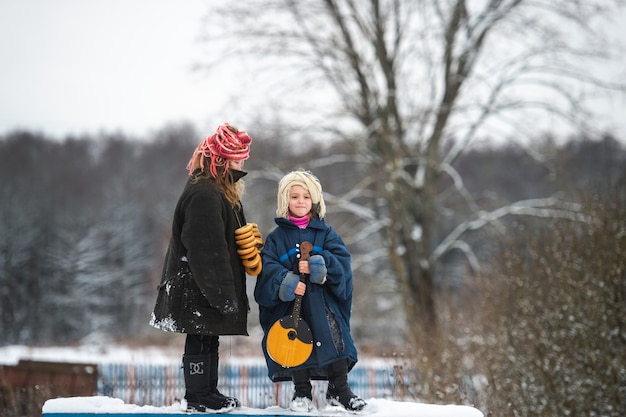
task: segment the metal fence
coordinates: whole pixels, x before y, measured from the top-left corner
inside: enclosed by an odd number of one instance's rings
[[[141,405],[168,406],[184,397],[184,381],[180,363],[157,364],[139,363],[99,363],[98,368],[98,394],[122,399],[125,403]],[[224,394],[237,397],[245,407],[264,408],[276,405],[287,407],[293,394],[293,386],[292,382],[274,383],[268,378],[266,364],[262,361],[252,362],[247,359],[241,361],[231,360],[220,362],[220,377],[219,388]],[[393,362],[377,361],[371,362],[359,362],[348,375],[353,392],[365,399],[370,398],[392,398],[398,382],[398,368]],[[314,403],[319,406],[324,400],[327,383],[322,381],[313,381]]]

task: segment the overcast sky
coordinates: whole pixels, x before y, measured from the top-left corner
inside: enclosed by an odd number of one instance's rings
[[[211,130],[225,118],[237,118],[235,113],[225,114],[219,102],[226,79],[211,79],[191,71],[192,64],[197,63],[202,53],[202,46],[197,40],[201,30],[201,18],[209,9],[209,0],[0,0],[0,135],[19,127],[59,137],[74,134],[119,131],[138,136],[163,127],[166,123],[189,120],[202,129]]]
[[[239,124],[245,110],[239,106],[224,106],[239,81],[223,68],[209,76],[191,71],[192,65],[200,60],[205,52],[198,38],[201,32],[201,20],[210,8],[211,0],[0,0],[0,135],[21,128],[61,138],[69,134],[76,134],[120,131],[138,137],[146,137],[170,122],[190,121],[203,132],[212,130],[225,120],[247,129]],[[626,129],[625,97],[614,96],[598,105],[606,109],[606,129]],[[620,33],[626,32],[621,24]]]

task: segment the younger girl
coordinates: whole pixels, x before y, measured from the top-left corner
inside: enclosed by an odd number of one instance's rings
[[[257,281],[254,294],[260,309],[260,321],[264,331],[262,345],[268,368],[268,375],[274,382],[292,380],[296,389],[289,408],[293,411],[308,412],[313,410],[311,379],[328,379],[327,402],[332,405],[340,405],[351,411],[359,411],[367,404],[352,392],[348,384],[347,374],[357,361],[357,352],[350,333],[350,318],[352,302],[352,275],[349,252],[339,235],[324,222],[325,208],[320,181],[309,172],[300,170],[288,173],[279,183],[277,217],[274,222],[279,226],[268,235],[262,252],[263,270]],[[296,294],[302,296],[300,317],[309,325],[313,340],[311,355],[300,366],[286,367],[274,361],[268,352],[267,343],[268,333],[277,320],[292,314]],[[306,241],[314,245],[307,260],[301,259],[300,244]],[[307,279],[301,283],[300,273]]]

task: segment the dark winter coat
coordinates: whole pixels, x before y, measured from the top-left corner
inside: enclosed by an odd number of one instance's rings
[[[189,179],[178,201],[173,218],[172,233],[165,259],[159,291],[151,323],[154,327],[167,331],[206,335],[247,335],[247,316],[249,307],[246,291],[246,276],[237,249],[234,230],[246,223],[243,210],[237,210],[226,200],[213,179],[201,179],[195,184]]]
[[[357,351],[350,333],[350,321],[353,288],[350,255],[344,243],[338,234],[322,220],[316,218],[312,219],[306,229],[300,229],[292,222],[283,218],[275,218],[278,227],[268,235],[262,252],[263,268],[255,287],[254,296],[259,305],[260,321],[264,334],[262,345],[268,368],[268,375],[274,381],[289,380],[291,371],[299,369],[310,368],[313,379],[326,379],[325,366],[342,358],[349,358],[349,370],[353,367],[357,360]],[[283,302],[279,297],[279,289],[288,271],[298,273],[298,261],[296,245],[306,240],[314,245],[311,255],[321,255],[326,263],[327,273],[327,281],[322,285],[306,282],[307,288],[302,300],[301,317],[310,327],[313,337],[313,351],[308,360],[300,366],[286,369],[272,360],[268,354],[266,346],[266,340],[268,332],[274,323],[282,317],[292,314],[294,302]],[[343,344],[343,351],[338,351],[334,344],[326,313],[326,307],[333,313],[340,328]]]

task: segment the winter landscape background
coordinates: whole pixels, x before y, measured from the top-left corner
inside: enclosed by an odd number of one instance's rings
[[[328,219],[345,236],[354,257],[356,282],[352,329],[363,366],[379,359],[400,367],[404,374],[382,398],[422,403],[472,405],[487,415],[494,407],[504,407],[503,398],[520,387],[527,395],[514,406],[535,409],[540,399],[557,396],[567,402],[579,397],[578,408],[595,403],[595,408],[622,403],[624,352],[621,348],[624,301],[624,183],[626,164],[626,149],[618,142],[607,136],[601,140],[574,139],[554,149],[550,170],[513,145],[474,152],[459,166],[467,184],[516,200],[533,194],[546,195],[562,189],[605,221],[573,226],[572,221],[528,222],[515,219],[509,224],[518,232],[489,245],[503,251],[489,262],[500,267],[480,277],[464,276],[464,262],[452,256],[442,263],[438,279],[447,331],[446,339],[438,341],[443,359],[438,365],[427,361],[419,345],[409,344],[406,329],[419,319],[405,317],[401,302],[386,274],[385,261],[370,256],[382,243],[374,238],[358,242],[350,237],[360,228],[345,228],[351,215],[329,209]],[[27,132],[17,132],[0,140],[2,235],[1,305],[2,357],[7,364],[30,358],[65,362],[88,361],[179,363],[184,335],[162,333],[147,325],[153,303],[176,197],[185,178],[184,166],[198,136],[190,126],[165,127],[152,141],[135,142],[122,136],[69,138],[61,142]],[[276,185],[265,168],[270,153],[281,173],[306,163],[314,154],[333,153],[333,147],[295,150],[257,134],[256,158],[249,161],[245,204],[249,218],[257,221],[265,234],[272,226]],[[261,334],[253,300],[248,337],[223,338],[221,354],[224,361],[259,360]],[[359,165],[316,171],[328,193],[340,194],[360,173]],[[475,245],[486,245],[485,235],[477,235]],[[518,255],[530,250],[534,255],[521,260]],[[565,177],[554,176],[555,172],[567,172]],[[255,278],[249,278],[250,292]]]
[[[321,179],[328,208],[327,220],[344,239],[351,252],[355,279],[352,331],[361,359],[353,377],[375,364],[381,371],[374,384],[389,384],[374,402],[397,400],[422,404],[471,406],[488,416],[622,416],[626,407],[626,135],[624,131],[624,1],[618,0],[489,1],[327,1],[243,0],[225,3],[163,0],[131,3],[118,1],[0,2],[3,68],[0,73],[0,343],[1,353],[19,352],[12,358],[61,352],[58,361],[80,361],[88,350],[103,360],[145,359],[157,366],[164,355],[175,374],[183,336],[163,333],[147,326],[160,275],[173,209],[186,177],[185,164],[198,141],[225,120],[248,131],[254,139],[244,202],[247,216],[266,234],[273,228],[277,181],[292,168],[308,168]],[[7,383],[10,364],[1,366],[0,405],[3,417],[39,415],[51,385]],[[253,301],[247,336],[222,341],[222,358],[238,364],[259,360],[261,334]],[[129,378],[113,375],[111,386],[121,389]]]

